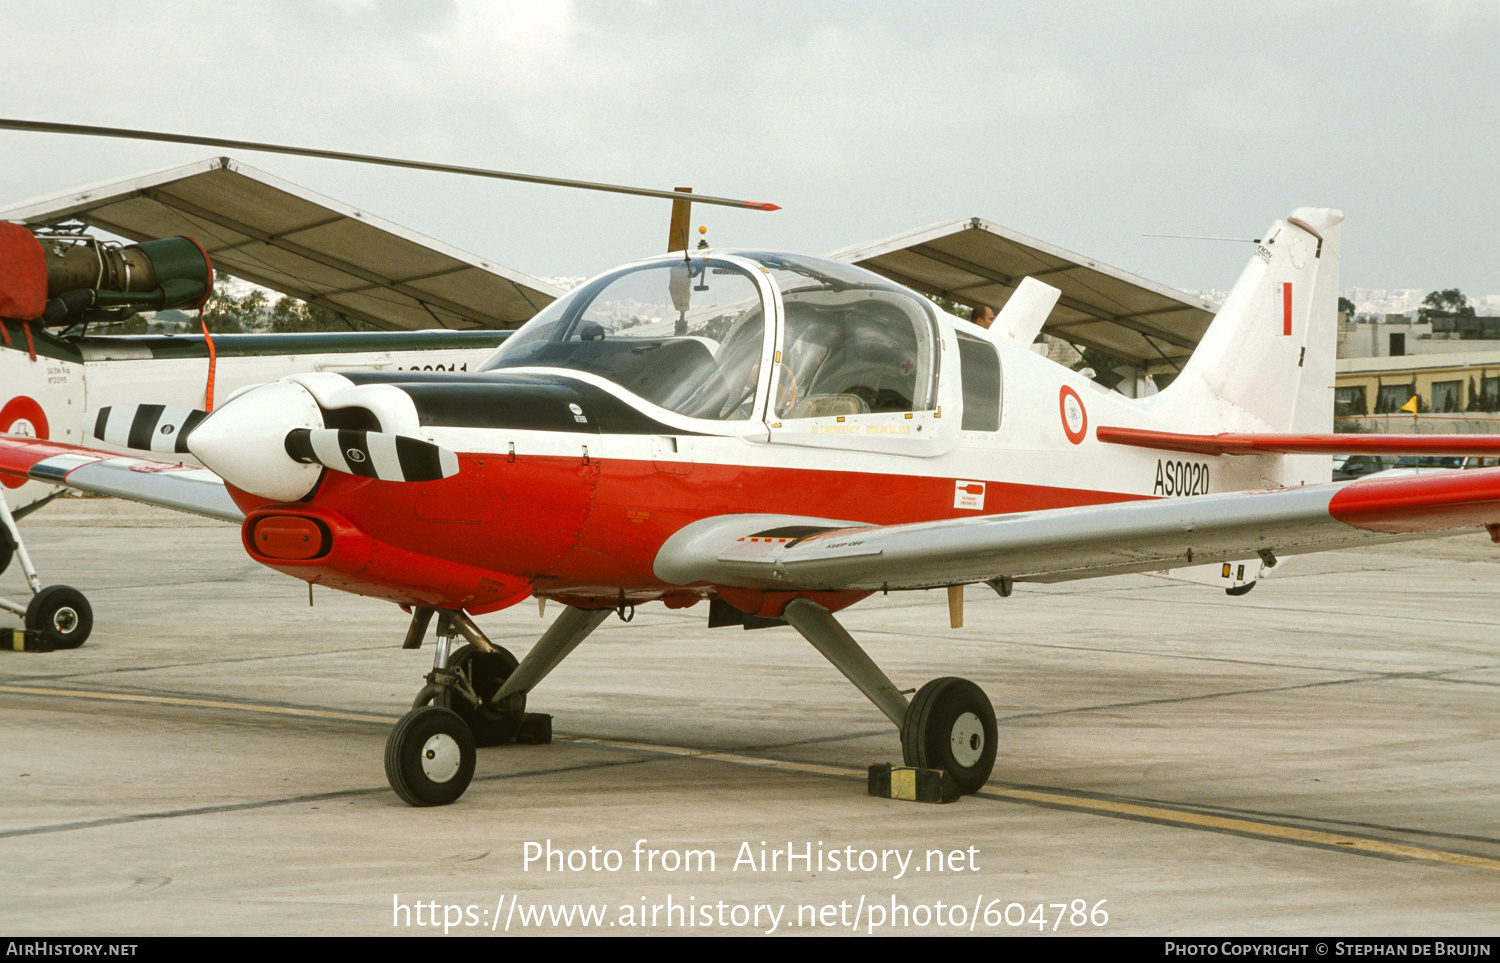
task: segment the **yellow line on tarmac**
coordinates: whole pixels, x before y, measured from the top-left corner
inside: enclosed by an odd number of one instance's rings
[[[1500,860],[1455,852],[1239,818],[1212,815],[1074,795],[1013,788],[992,787],[980,791],[980,796],[1120,817],[1143,819],[1163,823],[1405,859],[1500,872]],[[0,685],[0,693],[78,698],[137,703],[234,710],[295,717],[390,724],[396,720],[393,716],[223,701],[59,688]],[[731,752],[612,739],[559,735],[553,738],[558,743],[630,750],[778,770],[847,778],[855,772],[852,768],[767,758]]]
[[[978,794],[990,798],[1003,798],[1086,812],[1138,818],[1188,827],[1230,832],[1263,838],[1316,845],[1377,855],[1424,861],[1500,872],[1500,860],[1354,836],[1286,826],[1270,823],[1071,795],[1010,788],[986,788]],[[851,775],[850,768],[771,759],[728,752],[596,738],[557,736],[556,741],[704,759],[778,770],[844,777]]]
[[[1084,811],[1090,811],[1261,837],[1344,849],[1376,855],[1397,857],[1500,872],[1500,860],[1392,842],[1257,821],[1076,796],[1019,789],[991,788],[980,791],[983,796],[1006,798]]]
[[[395,716],[346,712],[202,699],[69,689],[60,689],[7,685],[0,685],[0,693],[79,698],[123,702],[234,710],[276,715],[346,721],[371,722],[389,724],[395,721]]]

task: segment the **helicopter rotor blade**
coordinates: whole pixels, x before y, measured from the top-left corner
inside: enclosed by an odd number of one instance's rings
[[[484,177],[582,189],[679,200],[681,196],[675,192],[572,179],[558,178],[412,160],[247,141],[118,128],[42,122],[0,118],[0,129],[146,140],[258,151]],[[705,195],[695,195],[693,200],[702,203],[762,211],[780,210],[780,205]]]

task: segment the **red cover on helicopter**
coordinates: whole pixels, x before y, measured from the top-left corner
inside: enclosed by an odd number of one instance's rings
[[[47,288],[45,257],[42,247],[29,230],[18,225],[0,222],[0,317],[25,320],[40,316],[45,308]]]

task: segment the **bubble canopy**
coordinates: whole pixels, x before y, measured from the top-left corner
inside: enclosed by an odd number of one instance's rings
[[[776,365],[777,391],[771,407],[777,417],[802,417],[829,406],[811,399],[840,396],[849,413],[928,409],[935,399],[937,325],[934,310],[927,300],[868,271],[820,259],[759,252],[737,252],[733,255],[659,259],[632,265],[598,276],[554,302],[528,322],[480,367],[484,371],[539,367],[587,372],[609,380],[652,404],[691,418],[742,422],[755,414],[757,393],[770,387],[761,372],[772,356],[767,336],[781,336],[785,362]],[[785,309],[784,331],[768,330],[773,284]]]

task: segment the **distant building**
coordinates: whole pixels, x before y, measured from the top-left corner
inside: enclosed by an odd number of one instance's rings
[[[1354,419],[1353,424],[1384,431],[1392,427],[1386,416],[1413,417],[1402,409],[1416,397],[1418,412],[1428,419],[1447,419],[1427,430],[1500,431],[1500,318],[1442,315],[1422,324],[1402,315],[1387,315],[1383,322],[1339,321],[1335,411],[1335,419]]]
[[[1381,322],[1349,321],[1341,314],[1338,329],[1338,359],[1398,357],[1420,355],[1468,353],[1487,344],[1500,348],[1500,317],[1464,317],[1449,315],[1436,316],[1431,322],[1418,322],[1403,315],[1387,315]]]
[[[1338,359],[1335,390],[1335,419],[1365,419],[1391,415],[1411,417],[1400,410],[1416,396],[1420,413],[1476,421],[1468,430],[1500,431],[1500,342],[1485,344],[1470,341],[1465,352],[1443,352]],[[1383,421],[1375,427],[1387,428]]]

